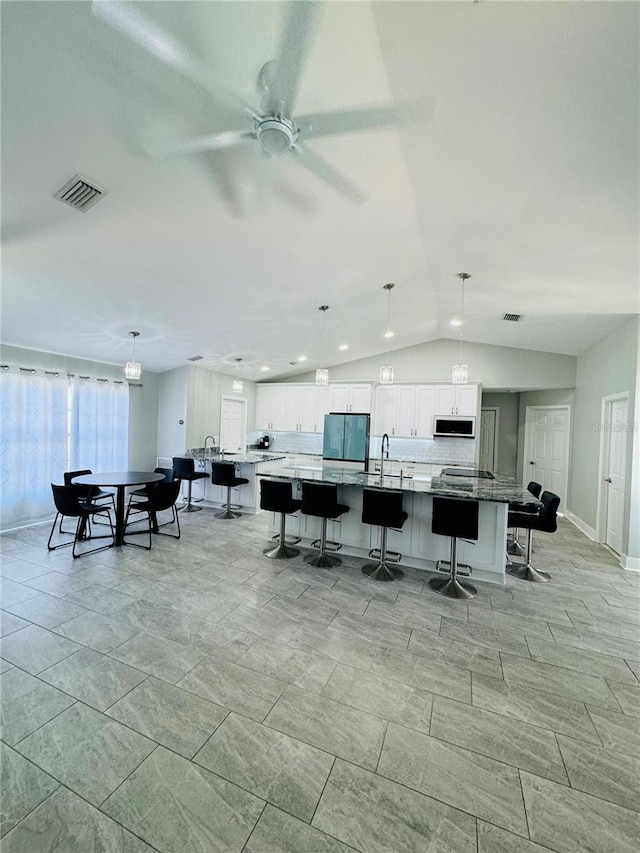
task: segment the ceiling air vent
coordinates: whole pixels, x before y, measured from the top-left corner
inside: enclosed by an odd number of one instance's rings
[[[195,362],[203,359],[203,356],[199,355],[195,355],[186,359],[191,362]]]
[[[59,191],[55,193],[54,197],[73,208],[82,212],[86,212],[98,202],[107,192],[104,188],[100,188],[95,184],[90,182],[85,178],[79,175],[74,175]]]
[[[519,314],[509,313],[505,313],[503,317],[504,322],[505,321],[516,322],[520,321],[523,315]]]

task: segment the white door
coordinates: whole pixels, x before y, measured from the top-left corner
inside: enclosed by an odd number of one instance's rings
[[[625,485],[626,481],[625,471],[626,463],[626,433],[628,409],[628,399],[613,400],[610,405],[611,418],[607,425],[610,427],[607,432],[608,443],[607,464],[605,475],[606,488],[605,495],[605,543],[617,553],[622,554]]]
[[[222,397],[221,404],[220,445],[223,450],[231,452],[241,451],[245,449],[245,409],[246,401],[243,399],[235,399]]]
[[[481,414],[479,442],[480,440],[479,465],[482,470],[496,471],[497,458],[496,414],[497,415],[496,409],[482,409]]]
[[[526,438],[525,447],[526,456],[524,465],[523,480],[525,485],[530,481],[541,483],[543,491],[550,491],[558,495],[564,504],[566,499],[569,439],[570,408],[566,406],[552,406],[550,407],[527,407],[525,434]]]

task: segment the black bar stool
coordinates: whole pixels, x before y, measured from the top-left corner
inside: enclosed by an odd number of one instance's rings
[[[233,512],[231,506],[231,489],[240,485],[246,484],[250,481],[246,478],[237,477],[235,471],[235,464],[232,462],[212,462],[211,480],[214,485],[222,486],[227,488],[227,500],[223,510],[215,514],[215,518],[226,519],[234,519],[239,517],[241,513]]]
[[[551,577],[549,573],[535,568],[531,565],[532,545],[532,530],[554,533],[557,529],[557,512],[561,499],[553,493],[546,491],[540,496],[542,507],[538,513],[514,512],[508,512],[508,526],[525,528],[527,532],[525,563],[508,565],[506,571],[511,575],[520,579],[535,582],[548,582]]]
[[[292,485],[290,481],[261,479],[260,484],[260,508],[264,510],[281,513],[280,530],[276,545],[271,545],[264,549],[263,554],[272,559],[289,559],[298,555],[301,551],[286,544],[285,535],[286,515],[296,513],[301,507],[302,501],[293,499],[292,490]],[[301,540],[297,537],[294,544]]]
[[[525,549],[519,541],[518,528],[515,528],[512,538],[507,547],[507,555],[518,556],[523,556],[525,553]],[[538,500],[542,490],[542,485],[534,481],[530,481],[527,486],[527,490]],[[530,509],[518,504],[509,504],[509,512],[537,512],[537,509]],[[514,563],[507,557],[508,564]]]
[[[479,501],[471,500],[433,497],[432,506],[432,532],[436,534],[451,537],[451,552],[450,561],[438,561],[437,568],[443,565],[450,565],[450,572],[447,578],[431,578],[428,585],[437,593],[450,597],[461,599],[469,599],[478,594],[475,587],[468,583],[458,580],[457,571],[459,567],[471,568],[457,563],[457,539],[478,540]]]
[[[403,492],[376,488],[364,488],[363,495],[362,523],[381,527],[381,535],[380,548],[371,550],[368,555],[373,558],[379,553],[379,562],[365,564],[362,568],[362,572],[377,581],[392,581],[403,577],[404,573],[399,568],[389,565],[390,561],[397,563],[401,558],[401,554],[387,551],[387,536],[388,528],[401,529],[409,514],[403,510]]]
[[[322,518],[320,539],[312,542],[312,547],[319,547],[319,553],[305,556],[304,561],[311,566],[324,568],[335,567],[341,564],[340,558],[327,554],[327,544],[332,546],[331,550],[336,551],[342,547],[338,543],[326,543],[327,519],[334,519],[349,511],[349,506],[338,503],[337,498],[337,486],[332,484],[302,481],[302,513],[308,515]]]
[[[179,509],[188,512],[200,511],[203,508],[194,506],[192,502],[192,483],[196,480],[207,478],[208,474],[205,472],[196,472],[193,458],[173,457],[173,467],[175,479],[188,482],[188,494],[186,504]]]

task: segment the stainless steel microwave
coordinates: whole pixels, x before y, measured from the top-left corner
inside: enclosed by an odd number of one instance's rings
[[[434,436],[449,437],[475,438],[475,417],[454,417],[456,416],[442,417],[436,416],[434,422]]]

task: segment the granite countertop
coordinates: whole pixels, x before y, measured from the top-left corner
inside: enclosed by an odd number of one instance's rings
[[[415,476],[409,477],[385,476],[381,484],[379,474],[365,472],[357,469],[326,465],[320,466],[303,466],[289,465],[285,462],[267,466],[260,472],[261,476],[269,476],[325,482],[343,486],[366,487],[380,486],[405,492],[506,503],[516,503],[538,508],[540,504],[531,493],[513,478],[497,474],[493,480],[471,477]]]
[[[230,462],[238,464],[248,464],[252,465],[284,459],[287,455],[284,453],[271,453],[264,451],[250,452],[238,452],[234,453],[226,452],[223,454],[219,452],[209,452],[205,454],[185,454],[185,457],[197,459],[201,461]]]

